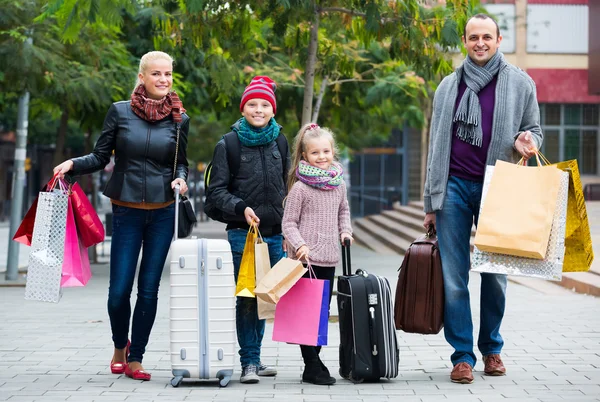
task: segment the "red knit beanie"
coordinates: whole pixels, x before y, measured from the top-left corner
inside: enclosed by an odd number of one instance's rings
[[[266,76],[257,76],[252,79],[250,84],[246,87],[242,96],[240,106],[240,111],[242,112],[245,104],[248,100],[257,98],[266,100],[266,101],[270,102],[273,108],[273,113],[276,114],[276,104],[275,91],[277,87],[276,83],[273,80]]]

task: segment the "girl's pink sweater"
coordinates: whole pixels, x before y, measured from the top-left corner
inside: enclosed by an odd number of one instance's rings
[[[295,252],[303,245],[307,245],[309,249],[309,260],[312,264],[322,266],[336,266],[340,258],[340,233],[352,233],[345,181],[335,189],[327,190],[317,189],[299,181],[294,184],[285,201],[282,229],[284,237],[293,250],[288,249],[289,258],[295,258]]]

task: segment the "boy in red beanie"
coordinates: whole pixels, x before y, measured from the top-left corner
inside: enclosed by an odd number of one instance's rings
[[[255,76],[242,94],[240,106],[242,118],[231,126],[232,131],[224,136],[215,146],[206,203],[217,210],[216,218],[228,224],[226,228],[233,258],[236,284],[247,234],[252,222],[258,224],[264,241],[268,244],[271,267],[283,257],[283,239],[281,227],[283,212],[283,200],[287,193],[286,178],[290,166],[288,144],[274,117],[276,111],[275,82],[266,76]],[[241,383],[258,383],[260,376],[273,376],[278,373],[275,369],[262,364],[260,354],[266,320],[259,320],[257,312],[257,302],[255,298],[238,297],[236,303],[236,324],[242,373],[240,379]],[[228,153],[239,156],[235,167],[229,165]],[[210,216],[209,210],[205,206],[205,212]],[[238,152],[230,150],[234,145]]]

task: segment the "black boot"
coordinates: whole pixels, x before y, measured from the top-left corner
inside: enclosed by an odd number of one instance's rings
[[[320,358],[320,356],[321,346],[318,346],[314,349],[316,349],[318,361],[319,361],[321,368],[329,377],[330,375],[330,373],[328,369],[324,364]]]
[[[311,383],[317,385],[330,385],[335,384],[336,380],[334,377],[331,377],[327,369],[323,370],[322,368],[322,364],[319,360],[315,361],[305,362],[305,368],[302,377],[303,382]]]

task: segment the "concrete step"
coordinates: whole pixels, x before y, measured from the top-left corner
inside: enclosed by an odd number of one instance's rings
[[[419,209],[422,213],[424,209],[424,202],[422,201],[411,201],[407,204],[410,206],[416,209]]]
[[[389,249],[398,254],[404,254],[405,250],[409,247],[412,241],[407,240],[395,234],[380,226],[379,224],[372,221],[367,218],[361,218],[354,221],[354,227],[359,228],[371,236],[371,244],[365,244],[361,242],[363,244],[367,247],[375,251],[376,243],[384,244]]]
[[[383,211],[381,215],[389,218],[396,222],[400,227],[422,232],[422,233],[426,232],[423,226],[423,218],[418,219],[412,216],[395,209],[391,210]]]
[[[409,205],[404,205],[396,204],[392,207],[394,211],[398,211],[412,218],[416,219],[423,221],[425,214],[422,209],[419,209],[413,206]]]
[[[575,272],[563,273],[562,279],[560,283],[556,283],[566,288],[578,293],[587,294],[600,297],[600,276],[595,272]]]
[[[420,229],[417,224],[415,228],[414,224],[406,224],[402,214],[395,211],[386,211],[396,213],[393,217],[387,214],[373,215],[364,218],[374,223],[385,230],[411,243],[416,239],[424,234],[424,227],[421,225]],[[410,220],[413,219],[409,217],[406,219]]]
[[[397,254],[394,250],[388,247],[384,244],[371,235],[368,231],[364,230],[360,224],[357,224],[357,219],[353,223],[353,237],[356,244],[360,245],[379,254],[384,254],[388,255]]]

